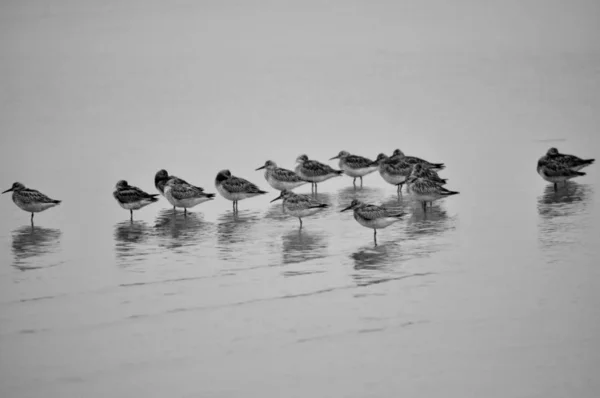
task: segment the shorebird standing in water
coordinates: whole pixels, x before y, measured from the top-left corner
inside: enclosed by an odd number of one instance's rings
[[[267,193],[266,191],[261,190],[254,184],[242,178],[233,176],[229,170],[222,170],[217,175],[215,181],[215,186],[220,195],[229,200],[233,201],[233,211],[234,213],[238,211],[238,201]]]
[[[184,208],[184,215],[187,215],[187,208],[191,208],[197,205],[214,199],[215,194],[211,193],[205,193],[203,188],[191,185],[180,179],[172,178],[167,181],[164,187],[164,197],[174,206],[174,210],[177,207]]]
[[[293,171],[283,168],[278,167],[275,161],[267,160],[264,165],[256,169],[256,171],[265,169],[264,176],[269,185],[275,189],[280,191],[287,190],[291,190],[295,188],[308,183],[309,181],[305,180],[300,177]]]
[[[291,192],[292,191],[282,190],[280,195],[271,201],[271,203],[282,198],[284,213],[285,213],[298,218],[300,222],[300,228],[302,228],[302,217],[313,215],[324,208],[328,208],[328,205],[320,202],[306,195],[302,195]]]
[[[37,190],[27,188],[22,184],[18,182],[15,182],[10,189],[5,190],[2,194],[9,192],[13,192],[12,197],[13,202],[20,208],[25,211],[31,213],[31,223],[33,226],[34,213],[44,211],[61,203],[61,200],[55,200],[50,198]]]
[[[158,201],[157,194],[149,194],[137,187],[131,186],[124,179],[117,182],[115,191],[112,194],[122,208],[130,211],[130,220],[133,221],[133,210],[138,210],[154,202]]]
[[[404,159],[391,158],[382,153],[380,153],[377,158],[372,164],[377,166],[381,177],[389,184],[397,186],[397,192],[399,196],[403,185],[405,182],[407,177],[410,173],[412,166],[403,160]]]
[[[415,173],[408,182],[410,185],[410,190],[415,200],[421,202],[422,207],[424,212],[426,212],[427,206],[427,202],[432,202],[439,199],[458,194],[459,192],[448,190],[438,183],[430,179],[422,174],[418,168]]]
[[[338,155],[329,160],[339,159],[338,166],[347,175],[353,178],[353,184],[356,188],[356,178],[360,178],[360,186],[363,187],[363,177],[377,170],[379,168],[370,159],[357,155],[353,155],[346,151],[340,151]]]
[[[426,167],[435,170],[441,170],[445,168],[445,165],[442,163],[432,163],[417,157],[411,156],[407,156],[399,149],[395,149],[391,157],[390,158],[399,160],[402,159],[407,163],[411,165],[417,164],[421,164]]]
[[[317,183],[325,181],[329,179],[343,174],[343,170],[336,170],[327,165],[314,160],[309,160],[307,155],[304,154],[299,156],[296,160],[298,164],[295,169],[296,174],[302,178],[312,183],[312,190],[316,195],[317,191]]]
[[[355,220],[361,225],[367,228],[370,228],[374,230],[374,240],[376,246],[377,244],[377,229],[383,229],[400,220],[405,214],[402,210],[395,211],[371,204],[366,204],[356,199],[354,199],[348,207],[344,208],[341,212],[349,210],[353,210]]]
[[[584,160],[573,155],[560,154],[556,148],[550,148],[545,155],[538,160],[537,167],[538,174],[545,180],[554,184],[554,190],[557,191],[559,182],[566,183],[570,179],[586,175],[586,173],[578,171],[581,169],[594,163],[595,159],[588,159]]]

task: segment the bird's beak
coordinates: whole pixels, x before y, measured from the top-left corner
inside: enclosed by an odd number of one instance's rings
[[[2,193],[2,194],[13,191],[13,188],[9,188],[11,189],[6,190],[3,192]]]
[[[280,194],[279,196],[269,202],[271,203],[278,200],[282,198],[282,197]]]
[[[329,159],[330,160],[339,159],[339,155],[336,156]]]
[[[347,207],[340,211],[341,212],[342,212],[352,209],[353,206],[351,205]]]
[[[260,167],[254,170],[257,171],[265,168],[266,166],[264,166],[264,165]]]

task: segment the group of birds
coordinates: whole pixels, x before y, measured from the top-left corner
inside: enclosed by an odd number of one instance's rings
[[[294,188],[310,183],[312,192],[316,195],[318,184],[335,177],[345,174],[352,178],[355,187],[357,177],[362,188],[364,176],[377,171],[386,182],[396,186],[399,195],[403,186],[407,185],[407,190],[426,212],[428,203],[460,193],[444,188],[447,181],[437,174],[446,167],[441,163],[432,163],[414,156],[407,156],[397,148],[390,157],[382,153],[374,160],[343,151],[329,160],[338,160],[339,169],[335,169],[326,164],[309,159],[307,155],[298,155],[294,171],[279,167],[271,159],[255,170],[264,170],[265,181],[274,189],[280,191],[280,195],[271,201],[282,200],[284,213],[299,219],[302,229],[302,218],[315,214],[329,205],[317,201],[317,197],[293,193]],[[158,194],[150,194],[124,180],[118,180],[113,196],[121,207],[129,211],[133,221],[133,210],[138,210],[158,200],[159,194],[165,197],[174,208],[184,208],[184,216],[188,209],[214,199],[215,195],[176,176],[168,174],[167,170],[159,170],[155,176],[155,184]],[[537,171],[545,180],[553,183],[556,191],[557,183],[586,174],[578,171],[593,163],[594,159],[583,160],[573,155],[560,154],[556,148],[551,148],[538,162]],[[376,243],[377,229],[385,228],[402,218],[404,212],[370,204],[355,199],[342,211],[353,210],[355,219],[360,225],[374,230],[374,238]],[[229,170],[222,170],[215,177],[215,188],[220,195],[233,203],[233,213],[238,212],[238,201],[268,193],[251,182],[232,175]],[[53,200],[36,190],[28,188],[16,181],[11,188],[2,193],[13,192],[12,200],[20,208],[31,213],[32,226],[34,214],[60,204],[61,200]]]

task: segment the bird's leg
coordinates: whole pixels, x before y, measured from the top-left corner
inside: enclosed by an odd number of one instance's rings
[[[232,201],[233,209],[234,214],[235,212],[235,201]]]
[[[356,188],[356,176],[353,180],[353,184],[355,190]]]
[[[377,245],[377,240],[376,235],[377,237],[377,232],[375,228],[374,231],[374,242],[376,247]]]
[[[557,189],[557,183],[554,183],[554,190],[556,193]]]
[[[134,210],[130,209],[130,221],[133,221],[133,211]]]
[[[32,211],[31,216],[31,223],[32,227],[34,224],[34,220],[33,222],[34,217],[34,213]]]
[[[360,176],[360,180],[361,184],[360,185],[362,189],[363,186],[363,178],[364,177]]]
[[[428,211],[426,209],[426,204],[427,206],[426,202],[422,202],[422,207],[424,212]]]
[[[317,191],[318,187],[317,189],[317,184],[315,181],[315,195],[317,195]]]
[[[187,208],[184,208],[184,217],[188,216],[187,215]]]
[[[302,220],[299,216],[300,225],[300,229],[301,229],[303,225]]]

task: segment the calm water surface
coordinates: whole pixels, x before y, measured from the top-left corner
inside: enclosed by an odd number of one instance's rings
[[[0,67],[1,103],[0,190],[18,181],[63,201],[62,205],[37,215],[35,228],[5,194],[0,199],[0,397],[184,396],[189,397],[386,397],[402,395],[428,397],[596,397],[600,390],[600,321],[597,308],[600,298],[600,170],[593,164],[586,175],[555,192],[535,173],[536,160],[551,146],[588,158],[600,156],[600,51],[583,46],[570,54],[544,40],[532,47],[516,33],[509,45],[474,46],[466,51],[439,32],[419,44],[401,36],[412,17],[393,3],[337,14],[309,2],[290,13],[273,5],[256,7],[254,15],[241,4],[203,9],[191,5],[142,7],[109,2],[86,7],[65,2],[46,9],[2,4]],[[298,225],[298,220],[282,214],[281,202],[269,203],[276,195],[256,169],[269,158],[290,169],[301,152],[324,162],[343,149],[373,158],[396,148],[447,166],[441,174],[460,195],[437,202],[426,215],[405,191],[400,196],[376,174],[365,177],[363,189],[353,190],[350,177],[320,183],[318,198],[332,206]],[[237,216],[223,197],[196,207],[185,217],[164,199],[129,216],[111,196],[119,178],[153,193],[153,175],[161,167],[214,193],[214,176],[224,167],[270,191],[267,195],[242,201]],[[338,212],[354,199],[404,208],[406,219],[378,232],[378,247],[373,244],[373,232],[358,225],[349,212]],[[307,22],[293,17],[305,11],[315,30],[296,34]],[[287,37],[287,43],[270,33],[269,22]],[[309,194],[309,185],[296,191]]]

